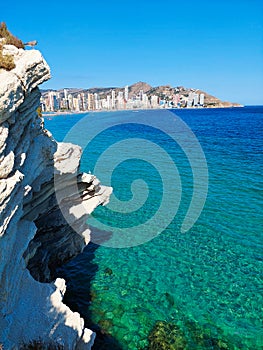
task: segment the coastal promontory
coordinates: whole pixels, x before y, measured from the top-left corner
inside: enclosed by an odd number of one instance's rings
[[[84,326],[84,321],[79,314],[70,310],[62,301],[66,289],[65,280],[55,277],[56,268],[81,252],[90,239],[90,230],[86,223],[88,214],[97,206],[107,204],[112,189],[101,185],[97,178],[90,174],[80,173],[79,164],[81,153],[80,147],[69,143],[57,143],[49,132],[45,128],[39,109],[41,95],[38,86],[50,78],[50,69],[40,52],[34,49],[28,50],[11,45],[6,45],[3,39],[1,45],[1,55],[11,60],[12,64],[9,69],[0,68],[0,240],[0,347],[6,349],[18,349],[35,342],[41,342],[67,349],[90,349],[94,341],[95,334]],[[63,212],[71,210],[79,200],[83,201],[87,212],[74,216],[75,210],[71,211],[71,221],[69,225]],[[77,182],[77,193],[70,189],[73,182]],[[61,196],[57,197],[54,184],[54,177]],[[82,230],[74,230],[75,225]],[[84,233],[79,235],[76,231]]]

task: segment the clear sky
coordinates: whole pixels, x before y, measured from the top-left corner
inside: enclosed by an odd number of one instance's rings
[[[94,87],[122,86],[132,84],[138,81],[145,81],[152,85],[170,84],[174,86],[182,85],[186,87],[199,88],[224,100],[246,104],[263,104],[263,0],[257,0],[188,0],[184,1],[170,0],[157,1],[143,0],[122,0],[34,1],[19,1],[2,1],[0,5],[0,21],[5,21],[11,32],[25,41],[38,39],[38,46],[51,68],[53,79],[41,86],[45,88],[79,87],[83,88]]]

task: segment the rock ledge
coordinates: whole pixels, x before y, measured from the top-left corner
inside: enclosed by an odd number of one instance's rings
[[[72,144],[58,144],[44,127],[43,121],[36,112],[39,106],[40,92],[37,86],[50,78],[50,69],[39,51],[35,50],[26,51],[9,45],[4,45],[4,53],[13,55],[16,67],[8,72],[0,69],[0,246],[0,343],[7,349],[18,349],[22,345],[41,338],[45,342],[53,341],[68,349],[90,349],[94,342],[95,334],[84,327],[84,321],[79,314],[71,311],[62,301],[66,288],[64,279],[54,279],[55,268],[81,252],[90,239],[90,230],[86,224],[87,216],[96,206],[108,204],[112,188],[103,187],[94,175],[79,173],[79,164],[81,153],[80,147]],[[86,210],[80,213],[71,209],[80,198]],[[71,220],[70,225],[62,214],[63,210],[71,210]],[[56,190],[61,194],[57,196],[55,192],[54,179],[56,180]],[[76,181],[77,187],[71,186]]]

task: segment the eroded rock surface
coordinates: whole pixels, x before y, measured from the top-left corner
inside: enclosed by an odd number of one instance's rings
[[[16,349],[23,343],[28,343],[33,340],[53,341],[62,345],[66,349],[90,349],[94,341],[95,334],[84,327],[84,322],[78,313],[73,313],[62,301],[66,287],[63,279],[53,280],[54,269],[80,252],[90,240],[90,231],[86,223],[87,215],[93,211],[96,206],[107,204],[111,192],[111,188],[101,186],[95,175],[79,173],[79,162],[81,155],[81,147],[70,144],[58,144],[44,128],[43,121],[36,112],[39,105],[40,94],[38,85],[50,78],[50,70],[40,52],[35,50],[25,51],[6,44],[3,51],[13,55],[16,67],[8,73],[0,69],[0,238],[0,343],[7,349]]]

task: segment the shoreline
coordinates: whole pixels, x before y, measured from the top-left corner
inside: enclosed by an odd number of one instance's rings
[[[133,112],[146,111],[167,110],[195,110],[219,109],[240,108],[249,107],[251,106],[240,105],[238,106],[228,106],[222,107],[224,106],[218,107],[205,107],[199,108],[201,107],[193,108],[163,108],[133,109],[113,110],[100,110],[80,111],[67,111],[47,112],[42,112],[42,116],[45,117],[53,116],[66,115],[86,114],[91,113],[97,113],[110,112],[108,113],[117,112],[124,112],[128,111]]]

